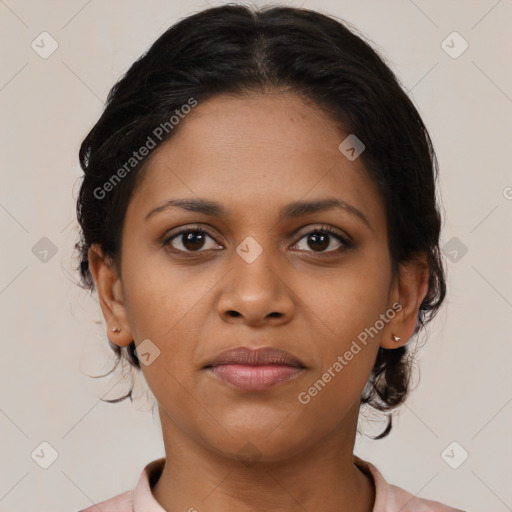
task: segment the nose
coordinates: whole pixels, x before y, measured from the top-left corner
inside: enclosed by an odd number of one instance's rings
[[[232,323],[244,323],[250,326],[256,327],[270,324],[275,326],[289,322],[293,317],[295,310],[295,303],[293,299],[293,292],[285,274],[282,270],[278,269],[271,255],[266,255],[264,250],[255,260],[249,263],[237,254],[233,255],[234,263],[225,279],[225,285],[221,292],[218,303],[218,312],[224,321]]]

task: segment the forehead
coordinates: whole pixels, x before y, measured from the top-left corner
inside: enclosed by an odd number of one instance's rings
[[[143,178],[134,194],[129,209],[143,216],[158,203],[173,197],[195,197],[208,198],[225,204],[228,211],[232,208],[237,214],[258,211],[302,199],[313,199],[317,197],[336,196],[366,211],[374,210],[375,222],[383,213],[383,205],[376,185],[368,178],[361,159],[350,161],[337,149],[346,136],[326,113],[291,93],[274,93],[237,97],[225,95],[214,97],[198,105],[180,121],[180,125],[173,136],[157,148],[145,167]]]

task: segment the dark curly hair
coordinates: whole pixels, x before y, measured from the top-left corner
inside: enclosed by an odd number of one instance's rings
[[[273,5],[262,9],[230,4],[204,10],[181,20],[162,34],[110,90],[103,114],[81,144],[79,158],[84,174],[77,202],[77,218],[82,230],[75,248],[79,251],[81,286],[92,291],[95,285],[88,265],[88,248],[97,243],[116,266],[121,267],[121,236],[124,217],[131,196],[140,181],[145,164],[153,153],[143,158],[103,197],[98,192],[133,155],[133,150],[142,146],[156,126],[162,126],[192,98],[200,102],[222,93],[241,95],[272,90],[288,91],[299,95],[328,114],[344,133],[354,133],[367,146],[361,157],[368,176],[377,184],[385,202],[389,237],[388,244],[394,273],[398,272],[399,264],[421,255],[426,255],[429,269],[428,291],[421,304],[413,337],[437,314],[446,294],[445,271],[439,244],[441,218],[436,199],[437,160],[429,134],[416,108],[385,61],[355,29],[347,23],[312,10]],[[360,401],[380,411],[389,411],[404,402],[409,389],[412,364],[408,346],[379,350],[373,370]],[[123,358],[140,371],[134,342],[123,348],[108,341],[119,362]],[[388,426],[376,439],[384,438],[392,428],[392,414],[388,414]],[[176,129],[163,132],[158,145],[170,138]],[[133,385],[128,394],[112,402],[132,398]]]

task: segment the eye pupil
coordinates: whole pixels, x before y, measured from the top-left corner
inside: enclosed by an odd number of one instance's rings
[[[189,231],[189,232],[182,234],[183,240],[183,245],[189,250],[196,250],[201,248],[204,243],[204,233],[197,231]]]
[[[311,248],[316,248],[321,250],[325,250],[329,245],[329,239],[328,241],[329,236],[328,234],[314,233],[313,233],[309,235],[309,239],[308,243],[312,241],[310,240],[314,240],[313,242],[313,246],[310,245]],[[320,242],[320,245],[318,245],[318,242]],[[319,240],[322,239],[321,241]]]

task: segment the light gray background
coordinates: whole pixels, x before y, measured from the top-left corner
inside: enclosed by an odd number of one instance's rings
[[[113,398],[128,390],[119,373],[100,380],[87,377],[107,372],[114,359],[107,344],[103,317],[96,299],[77,287],[72,248],[77,239],[75,201],[81,173],[77,161],[78,145],[100,115],[109,88],[171,23],[207,6],[207,2],[93,0],[53,1],[0,0],[1,68],[0,73],[1,149],[0,227],[1,231],[0,304],[2,347],[0,381],[0,511],[25,512],[40,510],[71,512],[134,487],[144,464],[164,454],[158,417],[141,379],[137,382],[140,400],[113,405],[99,401],[99,397]],[[429,329],[429,337],[419,354],[420,382],[396,418],[392,434],[384,440],[357,439],[356,454],[374,463],[389,481],[421,496],[438,500],[471,511],[512,511],[511,465],[512,379],[511,375],[512,251],[511,235],[512,201],[511,147],[512,77],[510,64],[512,1],[453,1],[344,1],[312,0],[287,4],[316,9],[349,21],[374,41],[409,91],[431,133],[441,166],[440,192],[444,208],[443,244],[463,244],[468,251],[456,261],[447,260],[449,293],[444,307]],[[455,30],[470,44],[467,50],[456,59],[447,54],[441,43]],[[56,51],[44,60],[30,45],[45,30],[59,43]],[[59,456],[48,469],[42,469],[32,458],[46,440]],[[459,444],[448,452],[452,464],[461,458],[461,446],[470,456],[458,469],[452,469],[440,455],[454,440]],[[46,236],[58,251],[45,257],[37,244]],[[361,427],[374,434],[380,427],[362,421]],[[448,40],[453,52],[461,48],[460,42]]]

